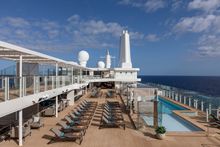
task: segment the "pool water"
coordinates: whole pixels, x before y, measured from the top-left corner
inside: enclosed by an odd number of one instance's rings
[[[159,103],[158,107],[159,115],[159,125],[161,125],[165,127],[167,131],[182,131],[186,132],[197,131],[202,131],[201,129],[195,126],[191,123],[174,114],[172,111],[175,110],[187,110],[186,108],[182,107],[164,99],[160,98],[159,99]],[[153,125],[153,117],[143,116],[142,117],[147,124],[149,125]]]

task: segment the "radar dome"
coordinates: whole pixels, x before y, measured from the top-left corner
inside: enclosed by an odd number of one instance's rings
[[[89,60],[89,56],[88,52],[87,52],[83,50],[79,52],[78,55],[79,64],[82,66],[86,67],[87,61]]]
[[[105,63],[103,61],[99,61],[97,64],[98,68],[105,68]]]

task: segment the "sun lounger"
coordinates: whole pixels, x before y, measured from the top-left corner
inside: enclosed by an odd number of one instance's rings
[[[94,114],[94,110],[85,109],[79,108],[81,107],[76,107],[76,110],[81,113],[81,112],[84,113],[90,114],[93,115]]]
[[[93,116],[93,114],[91,113],[86,113],[80,112],[77,110],[73,110],[72,112],[77,116]]]
[[[67,123],[63,121],[59,121],[61,122],[56,123],[62,127],[61,130],[62,131],[65,133],[68,132],[81,132],[82,130],[84,136],[87,128],[86,126],[73,126],[67,125]]]
[[[90,121],[88,120],[80,120],[76,121],[71,119],[69,116],[66,116],[64,117],[66,121],[67,121],[70,126],[78,125],[87,126],[89,125]]]
[[[93,118],[90,116],[76,116],[75,114],[71,113],[69,113],[69,117],[70,116],[72,120],[91,120]]]
[[[92,110],[90,109],[95,110],[96,108],[96,106],[94,105],[92,105],[80,103],[77,107],[83,108],[85,109],[89,109]]]
[[[123,117],[120,117],[113,115],[105,113],[103,113],[103,116],[110,120],[117,120],[115,121],[119,120],[123,120]]]
[[[52,128],[49,130],[55,134],[55,137],[49,142],[47,143],[49,144],[53,142],[60,141],[74,141],[78,140],[80,145],[83,139],[83,133],[81,132],[75,132],[69,133],[65,133],[61,131],[56,128]]]
[[[123,112],[119,109],[111,109],[107,107],[104,106],[104,110],[108,111],[108,112],[121,113]]]
[[[120,121],[112,120],[107,119],[105,116],[103,116],[100,124],[99,129],[101,129],[101,127],[118,127],[122,126],[125,131],[125,125],[124,121]]]
[[[84,100],[80,103],[87,105],[96,106],[97,104],[97,102],[87,101],[88,100]]]

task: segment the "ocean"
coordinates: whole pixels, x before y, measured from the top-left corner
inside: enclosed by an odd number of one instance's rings
[[[147,76],[143,75],[138,77],[142,79],[141,83],[145,84],[146,83],[152,83],[165,85],[182,89],[188,90],[195,91],[208,96],[216,97],[220,97],[220,76],[197,76]]]
[[[144,84],[151,83],[164,85],[177,88],[183,90],[188,90],[187,95],[190,94],[193,100],[194,99],[198,99],[199,101],[199,107],[202,100],[203,101],[204,101],[205,108],[208,108],[209,103],[210,104],[213,106],[211,107],[216,109],[216,108],[220,107],[220,77],[215,76],[149,76],[143,75],[138,77],[141,78],[141,83]]]

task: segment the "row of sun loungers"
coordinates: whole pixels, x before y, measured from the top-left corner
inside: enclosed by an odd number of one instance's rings
[[[95,110],[97,106],[97,102],[93,102],[84,100],[79,104],[77,106],[74,110],[64,117],[64,120],[66,121],[61,121],[57,123],[57,124],[62,127],[60,129],[54,128],[50,129],[55,135],[55,137],[48,143],[50,143],[53,141],[78,141],[78,145],[79,143],[80,145],[83,140],[83,136],[84,136],[89,125],[94,114]]]
[[[123,127],[124,131],[125,129],[125,124],[124,119],[123,117],[121,108],[119,102],[113,102],[107,101],[107,103],[103,105],[103,111],[101,121],[99,128],[100,129],[104,127]]]

